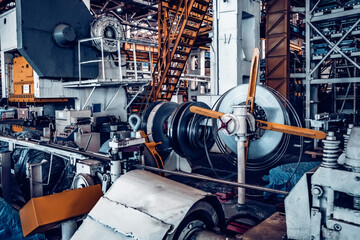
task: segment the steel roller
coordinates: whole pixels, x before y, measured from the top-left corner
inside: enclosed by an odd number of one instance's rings
[[[208,105],[204,103],[200,102],[188,102],[180,105],[173,113],[170,118],[170,124],[168,134],[171,140],[173,148],[177,154],[188,159],[193,160],[201,158],[205,155],[205,149],[208,150],[212,147],[215,142],[212,134],[211,127],[206,127],[204,124],[205,116],[195,114],[190,111],[190,107],[195,106],[210,109]],[[203,143],[206,141],[206,144]]]
[[[160,101],[152,104],[149,107],[144,113],[143,117],[143,121],[145,121],[143,127],[147,135],[150,142],[162,142],[156,147],[163,159],[166,159],[172,148],[170,140],[166,133],[168,128],[168,121],[170,116],[175,110],[179,106],[177,103]]]

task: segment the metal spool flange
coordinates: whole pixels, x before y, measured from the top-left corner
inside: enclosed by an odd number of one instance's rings
[[[168,135],[171,141],[172,148],[173,148],[175,152],[181,156],[185,156],[184,155],[181,151],[181,146],[180,148],[181,143],[177,141],[178,137],[177,136],[177,129],[181,115],[184,109],[186,109],[187,106],[191,104],[191,102],[187,102],[180,104],[180,105],[172,114],[169,119],[169,122]]]
[[[173,102],[160,102],[154,106],[149,114],[146,126],[146,132],[148,136],[149,141],[154,142],[159,142],[163,143],[159,145],[158,144],[157,149],[164,160],[167,156],[166,155],[170,153],[171,149],[171,144],[170,140],[167,135],[168,127],[168,120],[170,116],[175,110],[178,106],[178,104]]]
[[[170,129],[169,135],[172,143],[173,149],[181,156],[193,160],[201,158],[205,155],[205,149],[204,138],[206,141],[206,147],[208,151],[213,145],[215,141],[212,134],[211,127],[205,127],[203,124],[205,117],[204,116],[195,114],[190,111],[190,106],[196,106],[208,109],[210,109],[209,106],[204,103],[200,102],[189,102],[183,104],[172,114],[170,124],[169,131]]]
[[[266,120],[274,123],[285,124],[285,119],[286,111],[281,103],[273,93],[266,88],[261,86],[257,86],[255,98],[255,104],[261,108],[265,113]],[[283,137],[283,133],[271,131],[265,131],[261,137],[252,141],[251,140],[248,156],[248,164],[259,162],[277,148]],[[243,104],[246,100],[248,88],[248,84],[244,84],[236,87],[227,92],[217,106],[216,110],[225,113],[232,113],[232,106]],[[219,132],[220,137],[227,147],[229,147],[235,154],[237,151],[237,143],[234,136],[229,136],[224,133]]]
[[[146,132],[148,119],[151,112],[155,106],[165,101],[157,101],[152,103],[144,110],[144,111],[141,116],[141,120],[142,120],[140,129]]]

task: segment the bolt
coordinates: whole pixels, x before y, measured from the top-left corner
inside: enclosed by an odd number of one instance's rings
[[[316,186],[314,186],[312,191],[313,193],[313,195],[318,196],[320,196],[322,193],[322,189],[320,187]]]
[[[334,229],[337,231],[341,231],[342,228],[340,224],[334,224]]]
[[[191,229],[192,228],[192,224],[189,224],[188,227],[188,229]]]
[[[360,176],[356,176],[355,179],[355,181],[360,181]]]

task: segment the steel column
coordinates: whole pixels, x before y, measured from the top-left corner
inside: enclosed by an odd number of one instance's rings
[[[287,98],[289,98],[289,80],[290,50],[290,1],[286,0],[273,0],[267,1],[266,18],[266,68],[265,81],[266,85],[278,91]]]
[[[310,0],[306,0],[305,7],[305,17],[306,23],[305,27],[306,37],[305,35],[306,43],[306,73],[310,73],[310,68],[311,70],[310,63],[311,58],[310,37],[310,30],[311,32],[310,23],[310,18],[311,14],[310,7]],[[305,74],[306,83],[305,90],[306,91],[305,98],[305,118],[308,120],[312,119],[311,118],[311,79],[310,74]],[[305,121],[306,127],[310,129],[310,121]]]

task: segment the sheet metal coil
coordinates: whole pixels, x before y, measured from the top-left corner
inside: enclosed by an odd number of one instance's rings
[[[205,156],[205,147],[208,151],[212,147],[215,142],[212,132],[211,126],[205,127],[204,122],[205,116],[195,114],[189,111],[191,106],[197,106],[209,109],[209,106],[201,102],[187,102],[179,105],[178,103],[157,101],[149,105],[142,115],[142,128],[148,136],[149,141],[154,142],[161,142],[162,144],[158,145],[157,149],[164,160],[172,149],[179,155],[188,159],[197,159]]]
[[[281,157],[287,149],[289,141],[289,136],[282,133],[271,131],[261,131],[260,138],[251,138],[248,155],[247,168],[249,170],[261,170],[275,164]],[[283,104],[274,93],[267,88],[262,86],[257,86],[255,100],[255,106],[254,115],[256,119],[258,119],[281,124],[290,124],[290,120],[287,112]],[[248,90],[248,84],[243,84],[232,89],[225,93],[214,108],[218,111],[226,113],[233,113],[233,108],[231,106],[245,104]],[[225,150],[228,149],[236,155],[237,151],[237,143],[234,136],[229,136],[224,133],[219,132],[217,140],[217,144],[224,154],[230,152]],[[214,124],[219,126],[220,122],[218,121]]]
[[[159,145],[156,148],[164,161],[170,153],[172,149],[171,143],[169,138],[167,135],[169,118],[171,115],[179,105],[173,102],[158,101],[149,105],[149,106],[144,112],[142,116],[142,128],[148,136],[148,140],[151,142],[159,142],[163,143]]]
[[[284,109],[279,100],[269,91],[265,88],[257,85],[255,100],[255,104],[261,107],[265,113],[267,121],[274,123],[285,124]],[[265,131],[262,136],[258,139],[252,141],[249,149],[248,158],[253,159],[258,159],[263,157],[267,155],[273,151],[278,145],[282,139],[283,133],[276,132],[272,131]],[[232,113],[233,111],[232,105],[239,105],[245,103],[247,95],[248,84],[244,84],[236,87],[229,91],[222,99],[218,105],[216,110],[221,112],[228,113]],[[224,132],[219,132],[220,137],[224,142],[232,151],[236,153],[237,149],[237,143],[234,136],[227,136]]]
[[[204,121],[206,117],[192,113],[190,110],[190,106],[196,106],[208,109],[210,109],[208,105],[204,103],[200,102],[187,102],[180,105],[172,114],[169,119],[168,135],[171,140],[172,146],[175,152],[179,155],[188,159],[193,160],[199,159],[205,156],[205,149],[208,151],[213,145],[215,142],[210,126],[205,126]]]

